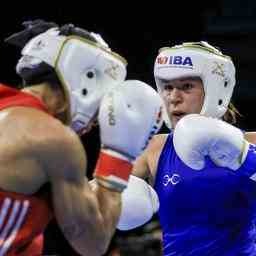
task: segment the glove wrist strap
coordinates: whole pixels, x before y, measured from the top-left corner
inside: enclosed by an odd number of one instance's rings
[[[99,157],[97,162],[96,169],[94,176],[96,177],[97,182],[101,185],[111,189],[119,191],[123,191],[127,186],[127,185],[132,168],[132,164],[130,163],[129,159],[117,152],[108,149],[106,150],[101,150]]]

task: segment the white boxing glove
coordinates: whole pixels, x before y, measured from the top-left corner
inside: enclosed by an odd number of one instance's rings
[[[186,165],[193,169],[200,170],[204,168],[205,164],[205,156],[209,156],[216,165],[229,168],[233,170],[236,170],[241,167],[246,158],[249,147],[249,143],[244,138],[242,131],[235,127],[221,120],[196,114],[190,114],[182,118],[177,124],[174,130],[173,139],[174,147],[177,154]]]
[[[121,213],[117,227],[120,230],[128,230],[136,228],[146,223],[152,218],[153,214],[157,212],[159,208],[159,202],[158,197],[154,189],[142,179],[132,175],[131,174],[127,188],[122,194],[122,206]]]
[[[155,90],[148,85],[140,81],[134,80],[127,80],[107,93],[104,97],[101,104],[98,117],[100,128],[100,133],[102,148],[96,167],[95,177],[100,184],[116,190],[122,191],[126,187],[132,167],[132,162],[141,152],[145,148],[152,137],[160,128],[162,124],[162,100]]]

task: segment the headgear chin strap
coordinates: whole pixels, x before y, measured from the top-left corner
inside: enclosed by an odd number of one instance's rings
[[[166,81],[169,81],[175,79],[187,77],[200,77],[203,83],[205,96],[201,114],[212,117],[221,118],[227,110],[233,91],[235,84],[235,67],[230,57],[222,54],[219,50],[215,48],[206,42],[192,43],[185,43],[169,48],[163,48],[159,50],[159,53],[155,61],[154,72],[155,79],[158,91],[161,92]],[[168,127],[171,128],[172,126],[166,110],[165,111],[165,120]]]
[[[36,68],[40,63],[44,62],[54,69],[63,87],[66,98],[70,106],[68,116],[68,123],[77,131],[84,129],[95,115],[99,107],[101,99],[105,92],[114,86],[125,80],[126,74],[126,67],[127,63],[125,59],[110,50],[99,35],[91,34],[98,42],[94,42],[77,36],[64,36],[59,34],[59,28],[53,28],[35,37],[28,42],[21,52],[23,56],[19,61],[16,68],[18,74],[21,74],[21,70],[25,68]]]

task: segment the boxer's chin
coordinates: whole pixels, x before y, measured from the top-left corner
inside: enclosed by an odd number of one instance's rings
[[[174,129],[179,120],[185,116],[187,114],[185,113],[180,113],[178,114],[172,114],[171,118],[171,122]]]

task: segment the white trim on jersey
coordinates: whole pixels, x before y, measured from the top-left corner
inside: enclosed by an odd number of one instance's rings
[[[15,200],[12,207],[10,207],[11,205],[11,201],[13,201],[9,198],[6,198],[3,203],[2,208],[1,206],[0,221],[0,229],[3,227],[2,231],[0,233],[0,256],[4,256],[10,247],[12,243],[15,239],[21,225],[22,224],[28,210],[29,205],[29,201],[27,200],[23,201]],[[8,215],[8,220],[7,218]],[[3,226],[4,223],[4,228]]]
[[[2,208],[0,215],[0,228],[1,230],[4,223],[4,221],[8,212],[9,206],[10,208],[11,200],[10,198],[5,198]]]

